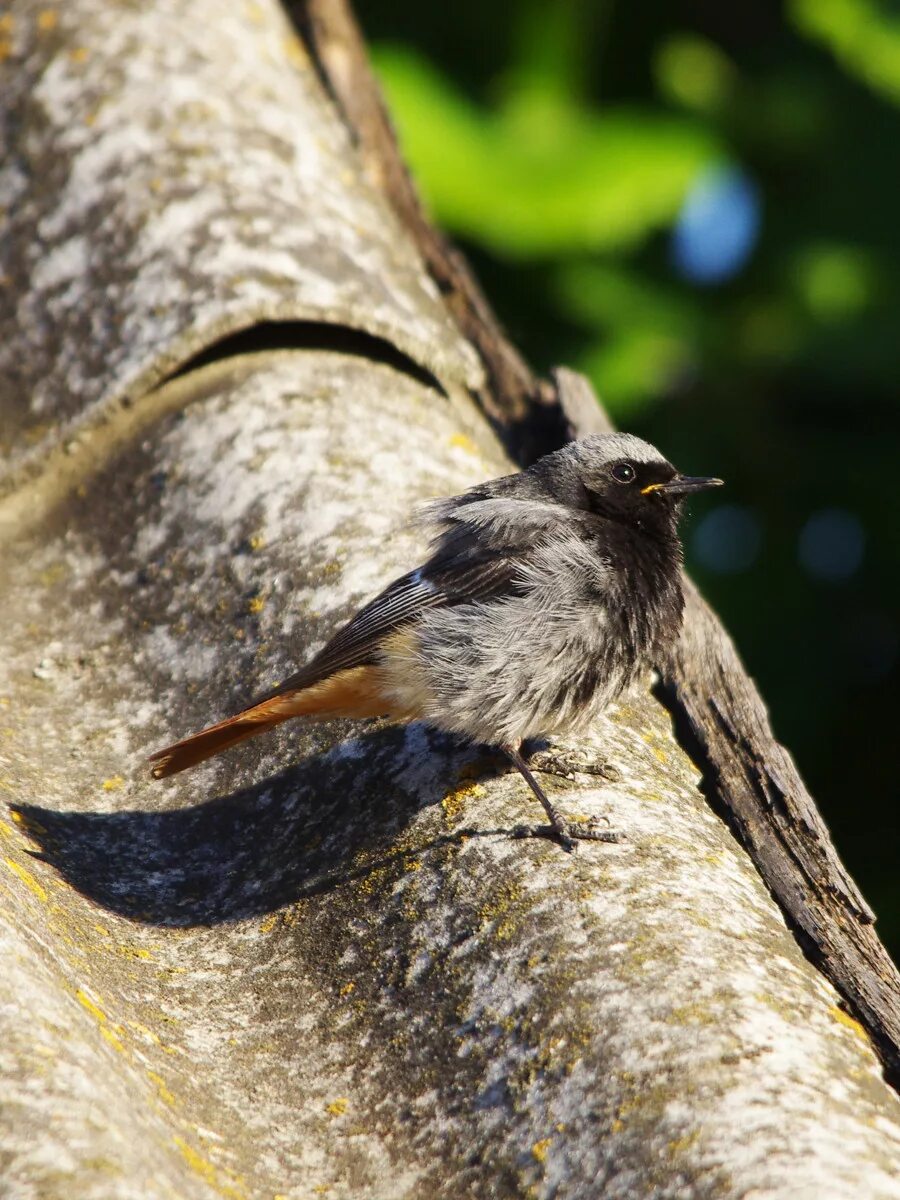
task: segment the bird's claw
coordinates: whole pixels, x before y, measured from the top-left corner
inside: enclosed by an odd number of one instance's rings
[[[605,817],[598,817],[585,821],[564,821],[559,826],[552,824],[535,826],[519,825],[513,829],[513,835],[517,838],[545,838],[555,841],[568,853],[577,852],[579,841],[586,840],[615,844],[625,841],[625,835],[609,828],[609,820]],[[599,828],[604,822],[607,828]]]
[[[578,774],[600,777],[610,782],[618,782],[621,778],[621,774],[615,766],[604,761],[588,761],[575,752],[551,749],[539,750],[530,755],[527,760],[529,767],[533,770],[571,780]]]

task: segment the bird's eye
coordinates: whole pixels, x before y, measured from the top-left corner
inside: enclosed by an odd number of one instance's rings
[[[611,473],[614,479],[619,482],[625,484],[632,482],[636,476],[635,468],[631,464],[626,462],[616,464],[612,469]]]

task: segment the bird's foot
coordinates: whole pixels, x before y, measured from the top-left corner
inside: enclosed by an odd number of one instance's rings
[[[584,752],[565,747],[542,743],[540,748],[527,755],[526,761],[531,769],[538,772],[572,780],[579,774],[599,777],[612,783],[621,780],[621,773],[615,766],[601,759],[589,758]]]
[[[516,826],[512,833],[518,838],[542,837],[557,841],[569,854],[578,850],[578,841],[585,840],[596,841],[618,845],[626,840],[625,835],[610,828],[608,817],[597,817],[586,820],[568,820],[562,819],[552,824],[535,826],[523,825]]]

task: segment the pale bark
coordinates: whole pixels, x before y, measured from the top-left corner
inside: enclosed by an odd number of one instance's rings
[[[860,1197],[900,1197],[900,1108],[865,1034],[799,949],[754,867],[698,791],[698,772],[674,741],[669,715],[646,688],[627,698],[578,749],[616,764],[621,782],[548,783],[567,812],[606,813],[628,841],[567,856],[551,843],[513,839],[513,826],[539,817],[524,785],[473,750],[416,726],[334,725],[288,727],[164,786],[149,781],[143,757],[169,739],[226,712],[303,660],[357,604],[422,553],[422,534],[408,521],[417,503],[513,468],[467,389],[479,385],[479,362],[442,305],[415,249],[356,161],[351,143],[273,2],[223,7],[204,0],[139,5],[71,0],[52,21],[24,1],[13,8],[4,86],[2,351],[7,373],[0,406],[12,466],[2,507],[0,785],[3,801],[0,1140],[9,1195],[25,1197],[344,1197]],[[217,338],[271,318],[320,324],[282,327],[283,350],[230,354],[153,388]]]

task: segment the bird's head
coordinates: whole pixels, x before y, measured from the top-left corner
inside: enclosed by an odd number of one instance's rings
[[[548,491],[561,503],[649,531],[674,528],[682,501],[689,495],[722,485],[722,479],[684,476],[652,445],[630,434],[597,434],[574,442],[541,460],[534,467]]]

